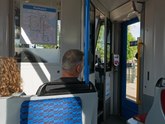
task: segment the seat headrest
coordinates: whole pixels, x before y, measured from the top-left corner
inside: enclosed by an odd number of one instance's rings
[[[165,87],[165,78],[161,78],[157,81],[156,86],[157,87]]]
[[[92,83],[87,84],[83,83],[71,82],[64,83],[66,82],[47,82],[49,83],[45,83],[38,88],[40,89],[38,89],[36,94],[39,96],[47,96],[54,95],[69,94],[83,93],[96,92],[95,88]]]

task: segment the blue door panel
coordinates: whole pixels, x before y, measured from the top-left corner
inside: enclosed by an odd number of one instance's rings
[[[129,21],[122,23],[122,54],[121,58],[122,62],[121,64],[122,72],[122,76],[121,80],[122,84],[121,102],[121,113],[122,117],[126,118],[124,119],[128,119],[132,117],[133,117],[133,116],[138,114],[138,105],[134,102],[127,99],[126,98],[126,69],[127,69],[126,65],[127,57],[126,58],[127,52],[127,26],[134,23],[138,22],[138,18],[134,18],[136,19],[133,19]]]

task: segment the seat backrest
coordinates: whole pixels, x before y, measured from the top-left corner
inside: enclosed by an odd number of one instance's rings
[[[58,95],[48,96],[39,96],[41,97],[35,96],[14,97],[12,97],[0,99],[0,112],[1,124],[17,124],[26,122],[26,124],[27,124],[35,120],[39,122],[41,120],[38,118],[45,116],[44,119],[48,119],[50,123],[51,122],[51,118],[50,118],[53,114],[54,120],[55,121],[61,121],[61,116],[65,120],[69,119],[68,123],[76,122],[76,124],[97,124],[97,104],[98,100],[96,91],[91,93],[73,94]],[[34,113],[32,115],[31,111],[32,112]],[[35,109],[32,108],[35,107]],[[46,114],[49,113],[48,115]],[[80,115],[81,112],[81,117]]]
[[[54,124],[59,123],[63,124],[67,123],[74,124],[82,124],[82,105],[80,97],[71,97],[69,98],[60,98],[48,99],[36,100],[32,100],[24,101],[21,106],[21,113],[20,120],[21,118],[20,124],[28,124],[45,123]]]
[[[147,115],[146,119],[145,124],[155,124],[159,123],[160,124],[164,124],[165,122],[165,78],[160,78],[157,83],[155,89],[154,100],[151,108]]]

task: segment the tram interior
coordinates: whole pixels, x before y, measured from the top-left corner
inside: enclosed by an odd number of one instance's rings
[[[16,21],[15,19],[16,24],[15,31],[16,35],[15,40],[15,55],[20,63],[22,63],[21,66],[23,76],[24,79],[28,78],[25,69],[29,66],[31,68],[35,68],[35,71],[39,69],[34,64],[30,65],[27,65],[28,62],[32,63],[36,63],[40,62],[49,67],[52,62],[54,68],[56,72],[50,75],[57,75],[57,77],[51,76],[51,79],[47,79],[41,78],[43,76],[41,75],[38,76],[43,82],[55,79],[59,77],[60,73],[60,69],[58,67],[56,70],[56,65],[59,66],[60,64],[60,53],[62,57],[62,54],[68,49],[68,45],[71,49],[73,47],[82,49],[83,48],[82,44],[83,38],[78,38],[77,35],[78,35],[77,31],[82,34],[80,29],[82,26],[82,19],[86,17],[78,16],[75,21],[76,25],[70,20],[68,18],[78,14],[82,13],[83,9],[76,7],[68,12],[68,9],[71,9],[72,3],[77,4],[80,8],[83,4],[83,1],[79,0],[80,1],[70,1],[69,6],[65,0],[51,0],[47,1],[41,0],[20,0],[22,1],[16,0],[16,11],[15,15]],[[112,67],[112,33],[111,29],[112,25],[111,21],[106,18],[110,14],[111,20],[121,22],[126,19],[129,13],[129,19],[136,17],[138,13],[134,11],[132,1],[109,1],[107,4],[107,1],[92,1],[90,5],[90,53],[92,54],[90,60],[90,67],[91,79],[94,83],[98,91],[98,121],[99,123],[109,116],[112,111],[110,112],[112,105],[110,102],[110,89],[107,88],[110,87],[110,84],[105,84],[106,82],[111,80],[108,72],[110,72]],[[55,26],[57,34],[55,43],[44,44],[40,43],[34,44],[33,43],[29,45],[28,40],[24,38],[25,36],[19,32],[23,32],[20,25],[25,21],[23,13],[21,4],[24,3],[37,5],[44,6],[54,7],[57,9],[56,22],[57,25]],[[24,87],[24,91],[28,94],[33,94],[35,91],[29,91],[31,84],[25,80]],[[102,7],[104,11],[100,11],[95,5],[99,2],[103,3]],[[35,28],[32,30],[41,30],[37,27],[44,28],[41,24],[39,25],[33,24]],[[75,34],[70,33],[69,35],[67,29],[69,24],[71,25],[70,28]],[[29,21],[35,21],[35,18],[41,18],[33,14],[33,18],[29,18]],[[67,42],[73,40],[76,45],[72,46]],[[30,80],[32,82],[36,81],[36,77]],[[40,83],[41,85],[41,81],[35,86],[36,88]],[[76,14],[74,10],[78,10]],[[36,72],[33,71],[34,76]],[[73,24],[75,25],[75,30],[73,25]],[[50,57],[54,55],[56,57]],[[81,42],[74,41],[76,40]],[[47,70],[52,71],[53,70]]]
[[[148,113],[155,103],[156,92],[158,79],[165,76],[164,66],[165,61],[164,44],[164,21],[165,17],[164,13],[164,8],[165,2],[161,0],[92,0],[15,0],[7,0],[5,1],[0,1],[0,56],[14,56],[18,61],[21,73],[23,91],[28,95],[32,95],[36,94],[38,87],[44,83],[56,80],[61,76],[61,59],[64,53],[69,49],[79,49],[85,52],[85,42],[86,30],[85,19],[88,18],[89,25],[89,47],[87,53],[88,53],[89,69],[89,79],[96,87],[98,96],[92,103],[98,98],[97,119],[97,124],[105,124],[109,123],[120,124],[125,124],[126,122],[130,124],[139,123],[132,120],[133,116],[143,113]],[[154,114],[150,114],[150,118],[155,116],[154,123],[160,119]],[[159,94],[164,87],[163,82],[160,87]],[[151,119],[147,119],[146,124],[151,124]],[[84,75],[82,72],[80,79],[84,80]],[[2,98],[0,104],[5,104]],[[89,2],[89,8],[85,5]],[[157,102],[161,102],[160,98]],[[164,120],[164,114],[160,114],[162,115]],[[29,9],[32,7],[36,9]],[[89,19],[87,16],[89,13]]]

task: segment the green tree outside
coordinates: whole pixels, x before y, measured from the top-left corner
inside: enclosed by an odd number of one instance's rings
[[[127,40],[127,61],[132,60],[135,56],[135,55],[137,52],[137,46],[130,46],[130,42],[133,41],[137,40],[134,38],[136,37],[133,37],[132,33],[131,33],[129,28],[128,27]]]
[[[132,60],[135,56],[135,55],[137,52],[137,46],[130,46],[130,42],[137,40],[132,34],[128,26],[127,41],[127,61],[128,61]],[[99,34],[97,42],[97,46],[96,47],[97,51],[99,54],[102,61],[104,61],[104,26],[103,24],[100,28]]]
[[[99,35],[98,37],[96,49],[99,54],[102,61],[103,63],[104,61],[104,26],[103,24],[100,28]]]

